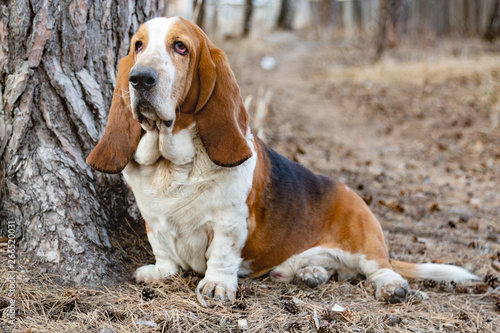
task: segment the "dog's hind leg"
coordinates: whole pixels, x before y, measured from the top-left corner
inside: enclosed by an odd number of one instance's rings
[[[283,282],[288,282],[303,283],[312,288],[325,283],[329,280],[334,273],[337,273],[341,279],[345,280],[358,275],[359,269],[353,269],[347,266],[345,261],[350,261],[349,254],[337,249],[318,247],[314,247],[300,254],[293,256],[271,270],[270,275],[272,280]]]
[[[375,261],[366,259],[366,256],[362,254],[353,254],[337,249],[319,247],[315,247],[294,256],[272,269],[270,273],[271,279],[276,281],[302,283],[312,288],[325,283],[329,280],[334,273],[338,274],[340,280],[347,280],[362,274],[375,283],[376,287],[375,298],[384,300],[390,303],[397,303],[405,300],[410,292],[407,282],[401,275],[393,271],[390,267],[384,268]]]
[[[319,285],[325,284],[331,277],[335,271],[328,270],[321,266],[308,266],[297,270],[295,277],[296,282],[305,284],[311,288],[313,288]]]

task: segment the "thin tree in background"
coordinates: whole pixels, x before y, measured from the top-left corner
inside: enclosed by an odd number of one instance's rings
[[[377,43],[375,58],[375,61],[379,61],[381,59],[382,55],[385,50],[387,42],[387,29],[389,14],[389,5],[388,0],[381,0],[380,4],[379,13],[379,29]]]
[[[394,47],[397,43],[399,36],[398,31],[401,14],[404,8],[403,0],[381,0],[379,11],[379,30],[375,57],[375,61],[379,61],[381,58],[387,47]]]
[[[490,16],[490,18],[487,30],[484,36],[488,41],[493,42],[498,36],[500,32],[500,12],[499,14],[500,6],[500,0],[495,0],[492,12]]]
[[[205,17],[206,5],[206,0],[194,0],[193,5],[193,20],[199,27],[203,29]]]
[[[331,25],[333,21],[332,16],[332,0],[321,0],[319,4],[320,25],[322,29],[324,29]]]
[[[115,83],[118,59],[128,54],[130,37],[141,23],[152,17],[164,15],[166,1],[130,0],[124,4],[117,1],[95,0],[64,1],[60,0],[19,0],[0,3],[0,113],[0,234],[4,235],[15,227],[16,252],[18,263],[25,267],[58,276],[67,281],[92,284],[111,283],[127,276],[121,264],[124,260],[120,251],[115,250],[112,232],[122,223],[132,202],[129,191],[119,176],[110,176],[95,172],[85,163],[85,159],[97,143],[104,129]]]
[[[363,28],[362,11],[362,4],[361,0],[353,0],[354,20],[357,28],[360,32]]]
[[[251,29],[251,22],[253,14],[253,9],[254,9],[253,5],[252,0],[245,0],[245,12],[243,28],[242,36],[246,38],[249,34]]]
[[[293,0],[282,0],[281,3],[280,10],[277,22],[277,27],[283,29],[290,30],[293,28],[292,23],[293,25],[293,21],[295,9],[295,1]]]
[[[469,36],[473,36],[477,35],[477,26],[475,23],[476,14],[478,5],[475,1],[466,0],[464,1],[463,12],[463,18],[464,30],[465,34]]]
[[[211,22],[210,31],[215,34],[217,32],[218,28],[219,3],[217,2],[220,0],[215,0],[212,2],[213,6],[213,13]]]
[[[397,44],[399,39],[400,21],[405,7],[404,6],[403,0],[389,0],[389,6],[388,4],[389,13],[389,17],[387,37],[387,47],[393,47]]]

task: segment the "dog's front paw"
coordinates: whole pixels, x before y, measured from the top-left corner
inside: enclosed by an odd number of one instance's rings
[[[147,283],[149,282],[161,280],[166,278],[172,275],[177,273],[178,270],[176,266],[168,265],[154,265],[150,264],[152,265],[147,265],[140,267],[134,272],[133,277],[138,283],[141,282]]]
[[[237,285],[237,277],[232,278],[213,280],[206,277],[197,285],[197,291],[199,299],[202,304],[205,304],[204,298],[211,299],[218,302],[234,301],[235,300]]]
[[[161,278],[161,274],[158,268],[154,265],[144,265],[146,266],[139,267],[134,273],[133,278],[138,282],[144,282],[146,283],[158,280],[162,279]]]

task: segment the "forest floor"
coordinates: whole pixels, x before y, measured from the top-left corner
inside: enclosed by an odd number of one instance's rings
[[[234,40],[218,43],[227,53],[244,96],[254,96],[249,111],[253,117],[256,101],[264,92],[272,91],[268,114],[258,131],[266,142],[277,151],[317,172],[339,179],[357,191],[369,205],[382,224],[391,256],[404,261],[454,264],[465,267],[487,281],[470,282],[463,285],[433,283],[429,281],[410,281],[411,288],[424,292],[427,299],[392,305],[374,300],[374,285],[368,281],[330,282],[315,289],[272,282],[269,278],[241,279],[237,301],[231,304],[203,307],[198,304],[194,290],[201,277],[190,273],[184,273],[166,282],[148,286],[130,283],[102,288],[63,287],[52,283],[52,277],[29,272],[18,273],[18,306],[16,332],[280,332],[495,332],[500,326],[499,281],[500,267],[500,45],[484,43],[478,40],[442,40],[429,38],[416,42],[401,41],[397,47],[388,50],[382,62],[371,64],[372,49],[354,43],[305,40],[300,36],[286,33],[276,33],[262,39]],[[147,241],[124,230],[123,236],[134,239],[133,246],[124,249],[130,271],[152,259]],[[260,63],[263,56],[274,56],[278,67],[269,71],[262,69]],[[1,329],[9,328],[4,310]],[[346,309],[342,312],[331,311],[335,304]]]

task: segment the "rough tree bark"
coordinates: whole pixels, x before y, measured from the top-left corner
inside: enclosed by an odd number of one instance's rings
[[[132,205],[120,176],[107,176],[94,172],[85,164],[85,158],[97,142],[104,128],[111,99],[116,73],[117,61],[128,52],[129,39],[140,23],[151,17],[164,14],[165,1],[140,0],[119,1],[103,0],[20,0],[0,2],[0,118],[0,235],[6,236],[7,222],[16,222],[17,253],[22,264],[42,272],[54,273],[64,280],[79,283],[96,284],[116,281],[122,273],[110,240],[109,232],[112,224],[122,222],[119,217]]]

